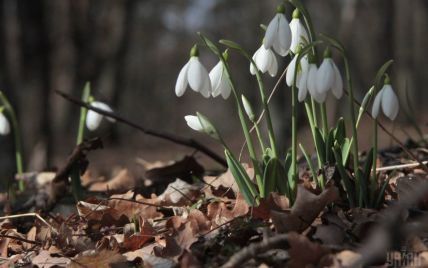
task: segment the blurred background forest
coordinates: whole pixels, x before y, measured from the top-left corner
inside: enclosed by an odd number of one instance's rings
[[[189,49],[198,39],[195,32],[202,31],[213,39],[227,38],[239,42],[252,53],[258,48],[263,34],[258,24],[270,22],[278,0],[255,0],[188,0],[184,1],[154,0],[0,0],[0,87],[15,105],[23,132],[26,170],[36,171],[61,165],[74,145],[78,122],[78,108],[54,94],[56,88],[79,98],[85,81],[91,81],[94,97],[109,104],[122,115],[149,128],[171,132],[205,141],[220,153],[222,149],[207,138],[188,129],[183,119],[184,115],[200,111],[212,119],[235,149],[239,148],[242,137],[233,103],[220,98],[207,100],[189,90],[182,98],[175,97],[174,88],[179,70],[188,58]],[[312,15],[316,30],[336,37],[344,43],[350,58],[357,96],[360,100],[370,86],[379,67],[388,59],[395,59],[392,76],[393,83],[402,103],[402,111],[406,109],[405,92],[407,88],[418,123],[425,126],[428,71],[428,0],[305,0],[305,4]],[[103,137],[106,149],[91,155],[91,160],[101,169],[109,170],[112,165],[133,166],[137,157],[150,160],[165,160],[177,158],[184,153],[192,151],[151,137],[147,137],[124,125],[104,123],[102,128],[88,135]],[[272,104],[276,128],[284,149],[288,143],[290,91],[284,84],[277,93]],[[238,55],[232,55],[233,71],[240,88],[257,106],[258,96],[255,80],[249,73],[249,64]],[[14,171],[13,138],[0,136],[0,179],[11,177]],[[346,106],[345,98],[339,102],[330,99],[328,105],[331,118],[339,115]],[[218,60],[206,51],[201,51],[201,61],[210,70]],[[397,128],[408,126],[407,118],[401,113]],[[266,76],[267,89],[271,89],[276,80]],[[360,139],[370,141],[369,137],[363,134]]]

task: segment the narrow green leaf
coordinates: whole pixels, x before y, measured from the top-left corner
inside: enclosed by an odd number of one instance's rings
[[[342,146],[346,137],[346,129],[345,122],[342,116],[338,120],[336,127],[334,131],[334,139]]]
[[[347,138],[345,138],[344,142],[341,148],[342,156],[342,165],[345,166],[346,166],[350,153],[352,145],[352,137],[351,139]],[[337,158],[336,159],[337,161]]]
[[[301,150],[308,164],[310,170],[312,174],[314,180],[317,181],[318,181],[318,177],[312,162],[311,159],[307,153],[305,149],[302,144],[299,143],[300,150]],[[318,184],[320,185],[319,181]]]
[[[320,34],[321,37],[331,45],[337,49],[342,53],[346,52],[345,51],[345,49],[342,43],[336,39],[327,35],[323,34]]]
[[[223,39],[218,42],[230,48],[235,49],[246,54],[247,54],[243,48],[239,44],[235,42],[230,40]]]
[[[322,135],[318,127],[316,127],[314,128],[315,134],[315,144],[318,158],[321,160],[321,163],[325,164],[325,158],[326,154],[325,149],[325,143]],[[320,169],[323,167],[319,167]]]
[[[336,143],[333,148],[334,153],[336,160],[336,166],[340,175],[342,184],[347,194],[347,196],[349,203],[351,207],[355,207],[355,203],[354,199],[355,191],[353,184],[350,177],[346,171],[345,167],[342,164],[340,149],[339,145]]]
[[[278,172],[279,167],[281,164],[277,158],[271,158],[268,163],[265,169],[264,174],[263,183],[264,181],[264,194],[263,196],[267,197],[271,192],[275,191],[275,188],[277,184],[278,176]]]
[[[334,156],[332,150],[332,149],[334,142],[334,129],[331,129],[328,134],[327,136],[326,143],[325,151],[326,153],[326,161],[330,163],[334,163]]]
[[[207,37],[203,34],[199,32],[198,33],[198,34],[204,43],[212,52],[218,56],[222,55],[221,54],[220,49]]]
[[[374,208],[379,208],[381,204],[381,203],[384,199],[384,195],[386,188],[387,187],[389,182],[389,178],[387,179],[383,182],[382,186],[379,191],[376,201],[374,205]]]
[[[229,150],[225,149],[225,154],[228,166],[237,184],[247,203],[253,207],[256,203],[256,192],[255,188],[248,175],[243,167],[232,154]]]

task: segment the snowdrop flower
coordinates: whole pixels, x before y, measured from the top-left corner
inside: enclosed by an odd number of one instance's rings
[[[89,110],[86,117],[86,125],[89,130],[92,131],[96,130],[99,127],[104,116],[94,111],[90,110]],[[109,112],[113,112],[113,110],[106,104],[101,102],[95,101],[94,101],[90,103],[90,106]],[[115,119],[108,117],[106,118],[111,122],[115,122]]]
[[[0,107],[0,135],[8,135],[10,132],[10,124],[8,120],[1,110],[2,110]]]
[[[247,115],[251,122],[254,122],[256,118],[255,117],[255,113],[254,115],[253,109],[248,99],[243,95],[242,94],[241,98],[244,109]]]
[[[209,98],[211,94],[211,84],[209,75],[207,71],[204,67],[199,60],[199,52],[196,44],[191,50],[190,54],[190,58],[188,62],[183,66],[178,76],[175,87],[175,92],[178,97],[181,97],[185,92],[188,85],[190,85],[190,88],[196,92],[200,92],[205,98]]]
[[[213,124],[209,121],[207,117],[198,112],[197,111],[196,115],[187,115],[184,117],[188,126],[192,129],[196,131],[205,133],[212,137],[213,138],[219,140],[221,140],[220,136],[217,131]]]
[[[309,58],[309,63],[307,69],[303,72],[302,77],[299,84],[299,90],[302,90],[307,89],[314,100],[318,102],[318,103],[322,103],[325,101],[327,94],[325,93],[319,93],[317,89],[317,80],[318,68],[314,59],[312,55]]]
[[[318,70],[316,79],[317,83],[317,90],[319,94],[326,94],[330,89],[334,96],[338,99],[342,98],[343,92],[343,83],[341,75],[336,65],[331,57],[331,52],[329,48],[327,48],[324,53],[324,59]]]
[[[229,82],[224,64],[221,60],[215,66],[209,73],[209,77],[211,81],[212,92],[212,96],[215,97],[222,95],[223,98],[226,99],[230,96],[231,92],[231,86]],[[227,60],[228,56],[227,50],[223,53],[223,57]]]
[[[267,72],[273,77],[276,76],[278,69],[278,64],[277,59],[275,53],[270,49],[266,49],[262,44],[259,49],[255,52],[252,58],[260,72],[264,73]],[[256,74],[256,70],[255,66],[251,63],[250,64],[250,72],[253,76],[254,75]]]
[[[187,115],[184,117],[188,126],[192,129],[199,132],[204,132],[204,129],[198,117],[199,116],[191,115]]]
[[[264,41],[264,45],[265,49],[273,48],[275,52],[282,56],[286,56],[289,52],[292,37],[291,36],[291,31],[288,20],[286,18],[285,14],[285,9],[284,5],[277,6],[277,13],[268,25],[265,35]]]
[[[302,57],[301,61],[299,62],[297,66],[296,65],[297,60],[299,56],[300,50],[300,48],[298,48],[297,53],[292,60],[289,65],[287,69],[286,76],[286,82],[289,87],[292,87],[294,82],[294,76],[296,69],[295,70],[296,66],[298,68],[297,72],[296,83],[297,88],[299,89],[298,94],[298,98],[299,102],[301,102],[306,98],[307,92],[307,83],[308,71],[309,65],[307,56]]]
[[[306,30],[304,26],[299,18],[300,17],[300,13],[298,9],[295,9],[292,16],[292,19],[289,25],[291,30],[291,45],[290,50],[294,53],[296,53],[297,49],[298,49],[299,45],[305,41],[308,41],[308,35]]]
[[[394,120],[398,114],[399,110],[399,104],[398,99],[392,88],[388,75],[385,79],[384,85],[375,98],[372,109],[372,114],[373,118],[377,118],[381,107],[383,112],[390,120]]]

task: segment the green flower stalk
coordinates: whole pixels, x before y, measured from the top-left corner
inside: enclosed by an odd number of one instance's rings
[[[88,111],[89,110],[85,107],[81,107],[80,112],[79,126],[78,131],[76,145],[78,145],[82,143],[84,138],[85,128],[85,124]],[[90,82],[87,82],[84,87],[82,95],[82,102],[87,103],[91,102],[90,101],[91,91]]]
[[[254,127],[256,131],[256,134],[258,138],[260,146],[262,152],[265,152],[266,150],[263,140],[262,136],[261,135],[260,130],[256,121],[256,118],[251,105],[247,98],[243,95],[241,97],[243,106],[246,113],[249,119],[253,124]]]
[[[1,90],[0,92],[0,99],[1,103],[3,106],[2,110],[7,114],[11,122],[13,131],[15,146],[15,150],[16,170],[18,175],[22,175],[24,170],[23,165],[23,157],[21,141],[21,137],[19,125],[18,123],[16,114],[12,106],[7,98]],[[20,192],[25,190],[25,185],[23,180],[19,180],[19,184],[18,184]]]

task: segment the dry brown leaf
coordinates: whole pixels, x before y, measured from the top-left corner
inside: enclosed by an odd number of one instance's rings
[[[140,232],[136,233],[133,234],[129,236],[125,235],[123,243],[123,247],[127,250],[132,251],[134,251],[142,247],[144,244],[153,239],[156,232],[152,226],[145,220],[142,218],[140,218]]]
[[[197,199],[200,195],[200,187],[195,186],[177,178],[174,182],[169,184],[166,189],[158,198],[161,202],[162,205],[167,206],[181,206],[190,204]]]
[[[292,231],[289,235],[288,241],[290,248],[288,251],[290,258],[287,267],[294,267],[298,268],[305,267],[316,266],[323,256],[329,253],[329,251],[320,245],[316,243],[312,242],[304,236],[293,232]]]
[[[201,176],[204,172],[204,168],[197,162],[193,156],[185,156],[184,158],[178,161],[171,163],[165,164],[159,167],[159,166],[152,168],[148,169],[145,174],[145,177],[155,182],[161,182],[163,183],[172,181],[177,178],[180,178],[184,180],[189,182],[192,180],[192,176]]]
[[[121,195],[112,195],[111,198],[115,198],[126,199],[126,200],[108,200],[108,206],[114,209],[127,216],[130,220],[136,217],[141,217],[145,219],[154,219],[162,217],[162,213],[158,212],[157,205],[160,201],[156,199],[147,199],[140,195],[135,196],[135,200],[136,202],[132,202],[135,194],[131,191],[126,193]],[[125,201],[129,199],[131,201]],[[142,203],[136,203],[140,201]]]
[[[232,209],[227,206],[224,202],[216,202],[210,203],[207,207],[207,217],[211,220],[213,224],[218,226],[227,222],[235,218],[242,216],[247,215],[250,210],[250,208],[246,202],[241,194],[238,194],[234,207]]]
[[[311,225],[316,218],[325,207],[327,205],[339,198],[338,190],[335,186],[331,186],[323,191],[320,195],[316,195],[310,192],[299,184],[295,203],[290,211],[278,211],[272,210],[271,213],[272,220],[277,231],[281,233],[284,232],[294,231],[301,232]]]
[[[33,226],[28,232],[27,234],[27,238],[28,240],[35,241],[36,237],[37,230],[36,226]],[[23,245],[24,249],[28,250],[29,249],[33,247],[34,246],[33,244],[24,242]]]
[[[239,193],[239,189],[232,174],[229,169],[227,171],[219,176],[205,176],[203,179],[206,184],[210,185],[212,189],[211,192],[217,196],[224,196],[225,193],[230,191],[228,190],[232,189],[235,196]],[[243,166],[250,178],[254,178],[254,169],[250,168],[248,164],[242,163]]]
[[[89,186],[89,191],[100,192],[122,193],[135,188],[137,185],[137,180],[133,174],[127,169],[122,169],[117,175],[112,178],[108,181],[104,182],[96,182]]]
[[[48,251],[44,250],[43,250],[39,252],[39,254],[32,259],[32,264],[36,267],[42,268],[59,267],[64,267],[68,264],[70,263],[70,259],[63,257],[52,257]]]
[[[88,250],[77,255],[72,259],[68,266],[70,268],[79,268],[83,267],[92,268],[109,268],[113,265],[118,265],[126,263],[126,258],[119,253],[115,251],[103,250],[99,251],[93,250]]]

